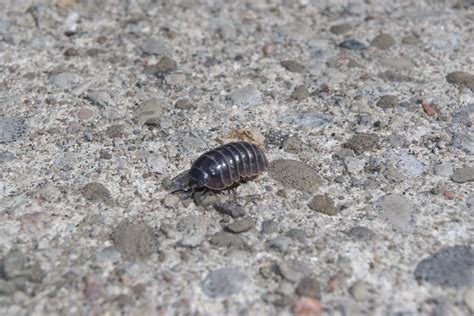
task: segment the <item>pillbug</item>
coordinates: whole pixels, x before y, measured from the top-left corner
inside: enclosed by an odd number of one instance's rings
[[[232,142],[213,149],[203,154],[195,160],[188,172],[179,178],[175,179],[173,184],[176,191],[183,190],[185,181],[189,183],[193,191],[197,188],[205,188],[218,191],[229,187],[240,182],[245,179],[258,175],[268,168],[268,161],[263,151],[257,145],[246,142]]]

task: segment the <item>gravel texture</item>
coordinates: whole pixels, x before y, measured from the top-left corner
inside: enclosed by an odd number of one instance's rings
[[[2,0],[0,10],[0,315],[437,315],[468,315],[473,313],[474,149],[474,75],[473,54],[474,5],[472,1],[382,0],[209,1],[167,0]],[[200,154],[232,139],[258,142],[271,162],[268,171],[222,192],[172,192],[172,179],[186,171]]]

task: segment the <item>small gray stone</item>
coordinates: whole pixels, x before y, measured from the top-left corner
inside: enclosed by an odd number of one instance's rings
[[[3,280],[0,279],[0,296],[8,296],[13,295],[16,291],[16,286],[14,282],[13,281],[9,281]]]
[[[12,250],[3,257],[2,262],[2,273],[5,279],[10,280],[19,277],[25,276],[25,269],[26,259],[24,255],[21,251],[17,250]]]
[[[387,165],[384,171],[384,176],[390,181],[396,183],[402,182],[405,178],[405,176],[401,173],[399,169],[394,167],[393,165]]]
[[[210,238],[210,243],[216,246],[228,248],[235,247],[239,248],[245,246],[245,241],[239,236],[235,234],[226,232],[219,232],[215,234]]]
[[[253,228],[255,227],[255,223],[251,218],[245,217],[246,218],[238,219],[234,221],[226,227],[227,230],[234,233],[240,233],[248,231]]]
[[[294,189],[309,193],[317,191],[318,188],[321,182],[321,179],[318,174],[314,169],[303,163],[295,160],[283,159],[274,160],[270,165],[269,172],[270,176],[283,185],[286,189]]]
[[[92,202],[100,202],[109,203],[113,200],[109,191],[103,184],[96,182],[91,182],[84,186],[81,190],[81,192],[86,199]]]
[[[402,195],[398,194],[391,194],[381,197],[376,203],[377,207],[381,208],[382,212],[381,216],[384,220],[393,225],[394,228],[402,232],[413,232],[416,226],[414,216],[416,209],[412,202]]]
[[[91,91],[88,93],[86,98],[93,104],[98,106],[102,108],[110,107],[115,105],[115,103],[113,100],[111,96],[108,91],[102,90],[98,90],[94,91]]]
[[[299,137],[295,136],[289,136],[283,143],[283,148],[286,152],[293,153],[299,153],[301,152],[303,148],[303,144]]]
[[[453,173],[453,165],[450,163],[442,163],[434,166],[433,170],[434,174],[439,176],[446,177],[451,177],[451,176]]]
[[[263,234],[270,234],[278,232],[279,229],[278,224],[275,220],[271,219],[267,219],[263,221],[262,224],[261,230]]]
[[[365,227],[361,226],[355,226],[348,230],[347,234],[353,239],[361,241],[368,241],[373,240],[376,236],[376,234],[371,230]]]
[[[155,65],[150,65],[146,67],[145,72],[145,73],[161,77],[162,76],[169,73],[174,71],[177,69],[177,65],[176,61],[171,58],[167,56],[163,56]]]
[[[395,40],[391,35],[383,33],[382,33],[378,35],[371,41],[371,45],[380,49],[385,50],[395,45],[396,44]]]
[[[74,73],[66,72],[65,72],[53,75],[49,78],[49,83],[57,87],[62,89],[69,90],[74,88],[78,86],[83,82],[83,78],[79,75]]]
[[[137,113],[137,119],[140,124],[150,125],[154,126],[159,125],[159,121],[163,113],[164,106],[162,100],[156,99],[150,99],[140,104]]]
[[[298,73],[302,73],[306,71],[306,69],[304,65],[293,60],[284,60],[280,62],[280,65],[288,71],[291,72]]]
[[[345,182],[345,177],[341,175],[338,175],[340,176],[336,176],[334,179],[334,182],[339,183],[341,184]]]
[[[308,268],[301,263],[300,263],[296,261],[283,261],[278,264],[277,271],[284,279],[289,281],[292,282],[297,282],[299,281],[305,276],[309,273]]]
[[[381,64],[387,67],[393,68],[396,70],[409,70],[414,69],[415,65],[412,60],[406,57],[393,57],[389,58],[382,58],[381,60]],[[406,76],[408,75],[399,74],[393,75],[395,74],[385,73],[386,77],[388,75],[390,79],[394,81],[407,82],[413,81],[413,78]]]
[[[230,93],[229,98],[233,104],[242,107],[252,107],[256,106],[260,103],[261,99],[261,94],[259,90],[252,85],[247,85],[240,88],[235,89]]]
[[[153,254],[158,252],[158,247],[157,240],[150,226],[144,223],[134,223],[124,219],[113,231],[112,236],[116,249],[121,253],[124,258],[132,260],[145,259]]]
[[[369,294],[369,291],[367,283],[359,280],[359,281],[354,282],[354,284],[350,287],[349,291],[356,301],[363,301],[367,299]]]
[[[112,155],[109,151],[105,150],[101,150],[99,154],[99,156],[101,159],[108,160],[112,159]]]
[[[474,250],[468,245],[458,245],[454,246],[448,247],[442,249],[433,255],[422,260],[417,266],[414,272],[414,277],[419,280],[423,280],[433,284],[454,288],[458,288],[466,286],[472,286],[474,282]]]
[[[271,250],[274,250],[282,253],[286,253],[289,249],[290,244],[292,240],[288,237],[284,236],[278,236],[278,237],[271,239],[266,242],[267,247]]]
[[[225,203],[217,203],[213,205],[216,210],[221,213],[224,214],[228,215],[234,218],[243,217],[245,214],[245,210],[243,206],[233,203],[227,202]]]
[[[417,160],[415,156],[404,151],[403,150],[399,156],[399,160],[397,164],[398,167],[407,175],[413,177],[420,176],[423,174],[424,170],[425,169],[423,164]]]
[[[12,161],[16,158],[16,154],[12,152],[0,152],[0,164],[3,164]],[[0,137],[1,139],[1,134]],[[0,129],[1,131],[1,127]]]
[[[474,167],[462,167],[464,168],[459,168],[455,170],[451,177],[452,181],[459,183],[471,182],[474,181]]]
[[[204,293],[208,296],[214,298],[219,298],[228,297],[241,291],[242,291],[248,282],[248,276],[240,270],[233,268],[226,268],[221,268],[211,271],[201,283],[201,287]]]
[[[454,147],[462,150],[470,154],[474,154],[474,134],[467,132],[461,132],[453,135],[453,139],[452,144],[453,142]]]
[[[196,108],[196,107],[190,100],[186,99],[181,99],[175,102],[175,108],[182,110],[191,110]]]
[[[344,165],[346,169],[349,174],[356,174],[360,172],[364,169],[365,163],[363,160],[353,157],[345,157],[344,160]]]
[[[0,117],[0,144],[3,144],[13,142],[17,140],[24,135],[27,129],[24,120],[14,117]]]
[[[143,42],[141,43],[140,48],[144,54],[151,55],[163,55],[167,53],[168,53],[169,49],[165,43],[162,40],[154,38],[148,38]]]
[[[304,229],[296,228],[291,228],[286,234],[286,236],[291,238],[292,239],[297,241],[303,243],[305,242],[307,238],[307,234],[305,230]]]
[[[292,93],[291,92],[290,98],[295,100],[300,101],[304,100],[310,96],[310,94],[307,87],[304,85],[299,85],[301,86],[297,86]]]
[[[354,39],[349,39],[345,40],[339,44],[339,47],[350,50],[358,51],[367,49],[366,48],[366,46],[362,43],[361,42]]]
[[[339,24],[331,26],[329,30],[330,30],[330,32],[337,35],[344,34],[348,32],[352,29],[352,26],[350,24],[344,23],[343,24]]]
[[[379,136],[375,134],[369,133],[359,133],[356,134],[344,144],[345,147],[351,149],[359,154],[366,152],[374,151],[379,148]]]
[[[110,262],[117,261],[121,258],[121,254],[120,253],[115,247],[111,246],[107,247],[97,251],[95,257],[96,257],[96,261],[101,262]]]
[[[385,109],[388,108],[393,108],[397,106],[399,102],[399,100],[397,96],[391,95],[385,95],[381,97],[381,99],[377,102],[377,106],[378,106]]]
[[[309,208],[319,213],[320,213],[331,216],[337,215],[339,211],[335,205],[334,201],[328,196],[326,195],[315,195],[312,199],[308,204]]]
[[[317,299],[321,299],[321,287],[320,283],[316,278],[312,277],[306,277],[302,279],[301,280],[296,287],[295,291],[297,295],[302,296],[311,297]]]
[[[456,71],[450,73],[446,76],[446,80],[450,83],[454,85],[456,85],[460,87],[466,87],[470,89],[474,89],[474,75],[471,74],[463,71]]]

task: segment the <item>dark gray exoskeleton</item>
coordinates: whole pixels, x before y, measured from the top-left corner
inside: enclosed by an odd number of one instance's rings
[[[188,172],[178,176],[174,179],[170,189],[173,191],[193,191],[200,188],[205,188],[217,191],[225,189],[244,180],[260,174],[268,168],[268,161],[263,151],[257,145],[246,142],[233,142],[221,146],[211,150],[201,155],[192,165]]]

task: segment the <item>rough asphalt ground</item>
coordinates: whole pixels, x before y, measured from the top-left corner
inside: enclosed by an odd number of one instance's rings
[[[468,315],[474,313],[474,251],[472,247],[474,207],[474,5],[473,1],[402,0],[398,1],[314,0],[285,1],[95,0],[1,0],[0,9],[0,315],[377,315]],[[271,164],[267,173],[222,193],[187,200],[166,190],[169,180],[187,169],[201,153],[232,139],[252,140],[264,147]]]

